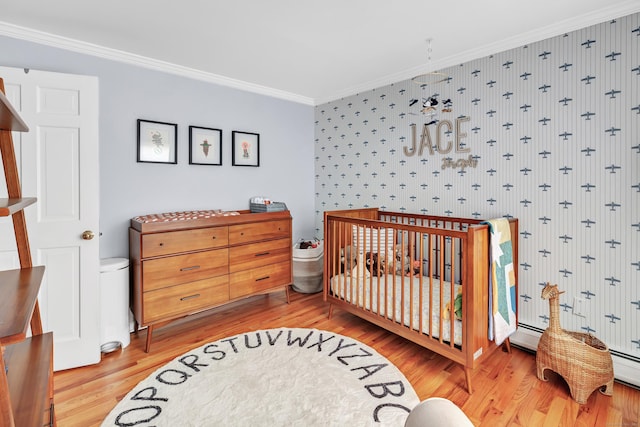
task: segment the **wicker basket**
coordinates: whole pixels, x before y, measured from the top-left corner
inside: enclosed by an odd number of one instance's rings
[[[602,393],[606,395],[612,395],[614,378],[613,363],[608,347],[600,340],[589,334],[578,332],[566,331],[560,327],[559,302],[559,296],[563,293],[558,290],[557,285],[551,285],[547,283],[542,292],[542,298],[549,300],[550,313],[549,326],[543,333],[538,344],[536,356],[536,363],[537,377],[545,382],[544,371],[549,369],[562,376],[569,386],[572,398],[583,405],[595,389],[600,388]]]
[[[286,204],[282,202],[273,202],[269,204],[254,203],[250,203],[250,211],[253,213],[274,212],[287,210]]]
[[[544,376],[544,370],[549,369],[562,376],[569,386],[571,395],[574,400],[581,404],[585,403],[594,390],[600,388],[602,393],[606,395],[612,395],[613,389],[614,376],[612,359],[608,347],[597,338],[589,334],[561,330],[561,333],[555,333],[547,329],[543,334],[538,345],[536,357],[537,375],[539,379],[546,380]]]

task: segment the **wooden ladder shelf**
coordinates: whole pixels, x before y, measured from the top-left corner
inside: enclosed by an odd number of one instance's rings
[[[39,307],[37,298],[44,272],[44,266],[33,266],[24,212],[24,208],[35,203],[36,198],[22,198],[22,194],[11,131],[27,132],[28,128],[11,104],[5,95],[4,81],[0,77],[0,154],[2,158],[8,198],[0,199],[0,216],[12,218],[16,245],[21,269],[0,271],[0,425],[10,427],[56,425],[53,402],[53,337],[51,332],[43,333]],[[32,336],[27,339],[27,333],[30,326]]]

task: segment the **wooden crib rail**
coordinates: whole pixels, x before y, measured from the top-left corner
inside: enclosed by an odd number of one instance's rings
[[[481,224],[482,220],[416,214],[400,213],[381,211],[375,208],[333,211],[326,211],[324,215],[325,257],[325,264],[326,270],[325,278],[339,273],[339,266],[328,261],[340,259],[340,251],[347,246],[355,246],[355,242],[353,242],[352,227],[361,227],[365,230],[393,230],[394,239],[401,235],[420,233],[425,235],[444,236],[463,239],[468,238],[471,227],[480,227],[475,232],[486,232],[488,226]],[[369,248],[373,252],[380,252]]]

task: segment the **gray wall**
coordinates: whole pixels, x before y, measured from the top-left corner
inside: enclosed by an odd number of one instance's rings
[[[561,325],[567,329],[593,333],[608,344],[615,354],[640,363],[640,53],[640,14],[636,14],[445,69],[451,80],[425,89],[408,80],[316,106],[316,227],[321,231],[323,210],[371,206],[393,211],[423,212],[434,215],[486,218],[512,216],[520,219],[519,288],[518,303],[520,327],[539,332],[548,326],[549,303],[541,298],[541,288],[548,280],[567,292],[561,296]],[[444,112],[439,104],[437,120],[454,122],[460,115],[471,118],[460,127],[467,135],[462,141],[468,153],[428,153],[405,156],[403,148],[412,146],[410,124],[417,124],[418,144],[422,127],[429,119],[421,114],[422,100],[435,94],[452,100],[452,112]],[[463,168],[443,168],[443,159],[468,160],[470,154],[476,163]],[[584,318],[571,314],[575,298],[582,298],[586,311]],[[455,129],[451,135],[442,134],[441,149],[455,139]],[[429,128],[436,145],[436,128],[432,124]]]
[[[100,257],[128,257],[128,227],[130,218],[138,215],[186,210],[213,209],[235,210],[248,209],[250,196],[267,195],[273,200],[285,202],[292,212],[294,239],[314,237],[313,152],[313,107],[108,60],[33,43],[0,36],[0,66],[97,76],[99,80],[100,102],[100,132]],[[136,163],[136,122],[138,118],[178,124],[178,165]],[[223,166],[188,165],[188,129],[190,125],[223,129]],[[233,130],[260,133],[260,168],[231,166],[231,134]]]

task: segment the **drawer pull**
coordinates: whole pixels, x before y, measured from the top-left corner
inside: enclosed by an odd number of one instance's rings
[[[267,276],[263,277],[256,279],[256,282],[259,281],[265,280],[270,278],[270,276]]]
[[[268,255],[271,253],[269,252],[264,252],[262,253],[258,253],[254,255],[257,257]]]
[[[186,267],[180,269],[180,271],[187,271],[196,270],[200,268],[200,266],[198,265],[194,266]]]
[[[200,293],[196,294],[180,298],[181,301],[185,301],[196,298],[200,297]]]

